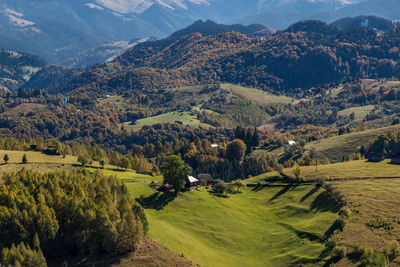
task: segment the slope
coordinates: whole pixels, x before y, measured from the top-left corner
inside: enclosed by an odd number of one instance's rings
[[[314,186],[268,186],[260,190],[247,189],[241,193],[232,195],[228,198],[221,198],[213,195],[208,191],[198,191],[183,193],[178,197],[174,199],[166,193],[160,193],[150,188],[147,183],[142,183],[137,180],[127,179],[126,181],[129,189],[145,207],[150,227],[150,236],[161,244],[185,256],[202,266],[268,266],[285,266],[296,263],[300,264],[320,262],[324,259],[324,234],[332,224],[337,216],[335,212],[323,209],[319,206],[318,197],[323,191],[314,190]]]

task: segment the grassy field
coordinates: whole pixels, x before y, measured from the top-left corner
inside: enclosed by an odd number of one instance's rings
[[[45,109],[46,107],[46,106],[42,104],[32,103],[23,103],[13,108],[6,111],[7,112],[2,113],[2,115],[11,115],[15,116],[21,114],[21,113],[26,114],[32,111],[36,111]]]
[[[155,116],[138,120],[135,125],[132,125],[130,121],[124,124],[126,129],[139,130],[144,126],[150,126],[159,123],[176,122],[176,121],[180,122],[184,125],[187,125],[193,127],[201,127],[199,126],[206,128],[213,127],[209,125],[204,123],[201,123],[197,118],[192,112],[183,112],[173,111],[175,112],[170,112]]]
[[[62,156],[57,156],[47,155],[40,152],[28,151],[18,151],[0,150],[0,174],[4,173],[13,172],[17,171],[23,168],[29,169],[38,172],[43,173],[51,171],[66,170],[71,170],[74,168],[79,167],[80,163],[77,162],[77,157],[66,155],[65,158]],[[28,162],[27,164],[21,164],[22,158],[24,154],[26,154]],[[4,164],[3,158],[6,153],[9,157],[9,161],[8,164]],[[93,162],[92,165],[94,167],[100,167],[100,164],[97,162]],[[113,166],[107,165],[104,167],[109,168]]]
[[[377,129],[367,130],[360,132],[331,137],[313,142],[307,143],[305,147],[306,149],[317,148],[319,160],[323,160],[326,156],[333,162],[338,162],[342,161],[343,156],[348,156],[352,154],[357,151],[357,148],[363,145],[367,146],[368,142],[375,137],[380,134],[385,133],[396,130],[400,130],[400,125],[395,125]]]
[[[121,176],[126,183],[132,195],[138,198],[142,196],[141,201],[145,208],[149,222],[151,238],[202,266],[286,266],[291,263],[308,263],[318,261],[325,247],[322,240],[324,234],[330,227],[337,216],[336,212],[325,210],[319,201],[322,191],[315,190],[315,186],[305,185],[295,187],[285,186],[267,186],[263,188],[248,188],[242,193],[232,195],[228,198],[217,197],[204,190],[182,193],[175,199],[169,194],[159,193],[147,185],[153,180],[159,181],[159,177],[137,177],[135,173],[126,173]]]
[[[368,105],[366,106],[349,108],[338,112],[338,115],[343,116],[350,116],[353,112],[355,116],[354,119],[356,121],[360,121],[364,119],[375,107],[374,105]]]
[[[288,103],[292,102],[293,99],[289,97],[283,96],[277,96],[267,92],[258,89],[239,86],[230,84],[223,84],[222,83],[221,88],[228,90],[229,90],[235,93],[243,96],[249,100],[259,105],[263,105],[273,103]]]
[[[301,167],[303,176],[307,179],[313,179],[319,176],[328,177],[331,179],[346,179],[369,178],[392,177],[400,177],[400,165],[391,164],[389,160],[377,163],[362,160],[358,161],[351,161],[327,165],[319,165],[317,172],[315,166],[305,166]],[[293,176],[292,168],[284,169],[284,173],[290,176]]]
[[[352,214],[343,232],[339,237],[340,242],[343,243],[350,251],[352,246],[359,244],[364,246],[381,252],[388,247],[390,242],[398,240],[400,233],[400,224],[398,223],[400,219],[400,180],[366,180],[358,181],[334,182],[346,194]],[[389,231],[382,228],[376,229],[370,227],[366,224],[379,218],[386,222],[390,223],[393,228]],[[336,265],[338,266],[353,266],[354,264],[349,260],[345,259]],[[399,257],[389,266],[399,266],[400,262]]]

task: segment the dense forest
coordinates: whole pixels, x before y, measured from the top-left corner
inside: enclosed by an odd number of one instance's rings
[[[55,261],[73,256],[103,253],[108,255],[126,253],[134,250],[137,243],[141,241],[146,231],[148,225],[143,208],[131,198],[125,185],[118,179],[104,176],[99,173],[90,174],[86,171],[75,171],[68,174],[64,172],[57,173],[39,174],[24,169],[16,173],[4,175],[0,187],[0,241],[0,246],[2,250],[2,265],[7,266],[46,266],[46,260]]]
[[[85,91],[108,92],[122,92],[128,90],[156,89],[214,81],[240,84],[278,93],[295,94],[305,93],[310,88],[354,78],[392,77],[397,75],[399,55],[397,44],[400,36],[397,28],[387,32],[378,32],[371,28],[361,28],[342,30],[334,26],[318,21],[305,21],[293,25],[286,30],[261,40],[247,37],[243,34],[231,32],[214,35],[203,35],[199,33],[188,34],[173,42],[162,40],[142,43],[132,48],[109,64],[99,64],[80,71],[58,70],[54,67],[42,69],[25,87],[29,88],[44,89],[54,92],[69,92],[79,88]]]

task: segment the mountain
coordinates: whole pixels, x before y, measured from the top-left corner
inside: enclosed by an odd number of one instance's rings
[[[370,78],[399,76],[400,60],[395,46],[400,40],[399,31],[392,31],[384,34],[378,33],[373,28],[359,28],[343,30],[321,21],[301,21],[284,30],[263,39],[255,39],[238,32],[226,32],[211,34],[209,29],[202,34],[190,29],[203,29],[202,23],[198,22],[161,40],[141,43],[130,49],[110,63],[95,65],[85,69],[72,72],[68,70],[50,71],[46,68],[40,71],[26,84],[26,88],[45,89],[52,92],[73,93],[85,92],[90,94],[95,93],[105,94],[111,92],[118,94],[132,90],[146,90],[167,88],[213,82],[240,84],[280,94],[301,95],[320,86],[334,82],[339,82],[352,78]],[[214,22],[203,22],[210,25]]]
[[[47,64],[45,60],[37,56],[29,55],[31,54],[22,53],[0,49],[0,89],[3,90],[11,90],[11,91],[16,89],[25,83],[38,71]]]
[[[275,23],[268,22],[267,26],[282,29],[285,24],[285,18],[296,10],[300,14],[311,14],[317,12],[328,12],[348,5],[354,1],[332,0],[298,0],[294,1],[260,0],[243,1],[239,0],[117,0],[71,0],[67,1],[55,0],[34,0],[30,1],[18,0],[3,0],[0,9],[0,47],[5,49],[21,51],[39,55],[51,63],[61,63],[87,50],[93,49],[104,43],[110,43],[151,36],[162,38],[200,19],[210,19],[222,23],[226,23],[243,18],[243,24],[259,23],[251,18],[265,12],[280,19]]]
[[[62,65],[71,68],[83,68],[99,63],[103,63],[111,61],[128,49],[140,43],[151,40],[151,38],[139,38],[128,41],[111,42],[102,44],[94,48],[81,52],[77,55],[71,58],[62,63]]]
[[[400,19],[400,2],[396,0],[382,0],[378,1],[372,0],[348,1],[310,1],[306,0],[290,1],[281,1],[264,1],[267,3],[255,15],[251,15],[235,21],[235,22],[246,23],[260,23],[269,27],[277,29],[283,29],[296,22],[302,20],[321,20],[330,23],[345,17],[369,16],[370,15],[385,18],[391,20],[396,20]]]
[[[382,31],[386,32],[391,31],[395,29],[400,25],[398,24],[400,23],[389,20],[373,16],[357,16],[359,17],[351,18],[349,17],[341,19],[331,24],[335,26],[338,28],[346,30],[356,29],[359,28],[366,27],[374,29],[378,31]]]

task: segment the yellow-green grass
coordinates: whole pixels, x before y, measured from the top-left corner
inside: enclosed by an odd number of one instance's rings
[[[281,175],[277,172],[268,172],[270,173],[265,173],[260,175],[249,178],[245,180],[243,180],[249,185],[253,184],[253,185],[258,183],[261,182],[265,181],[269,179],[278,177]]]
[[[361,145],[367,146],[369,141],[370,140],[383,133],[387,133],[391,131],[400,130],[400,125],[394,125],[386,127],[375,129],[367,130],[359,132],[337,136],[332,137],[312,142],[306,144],[305,148],[308,149],[316,148],[318,152],[318,158],[321,160],[328,158],[333,162],[338,162],[342,161],[344,155],[346,157],[356,152],[358,147],[363,146]]]
[[[348,204],[352,214],[342,234],[340,234],[340,242],[344,244],[351,252],[351,247],[357,244],[380,251],[381,252],[388,247],[391,241],[398,240],[400,233],[400,226],[398,222],[400,218],[400,180],[360,180],[333,182],[338,188],[344,192],[348,200]],[[377,219],[377,217],[392,224],[393,229],[389,231],[382,229],[373,229],[366,224]],[[347,260],[341,262],[336,266],[359,266]],[[389,266],[398,266],[400,263],[398,260]]]
[[[164,123],[180,121],[183,125],[187,125],[193,127],[200,127],[208,128],[212,126],[201,122],[197,119],[196,115],[191,112],[183,112],[173,111],[175,112],[170,112],[155,116],[138,120],[137,120],[135,125],[131,125],[131,121],[124,124],[125,128],[135,130],[140,130],[144,126],[150,126],[159,123]]]
[[[4,115],[17,115],[22,114],[20,113],[26,114],[32,111],[42,110],[46,108],[46,106],[42,104],[32,103],[23,103],[19,105],[2,113]]]
[[[386,87],[391,88],[399,88],[400,86],[400,81],[389,81],[386,83]]]
[[[338,115],[343,116],[350,116],[353,112],[355,116],[354,119],[356,121],[360,121],[364,119],[375,107],[374,105],[368,105],[366,106],[349,108],[338,112]]]
[[[156,208],[147,207],[146,212],[149,223],[149,236],[162,245],[182,254],[189,259],[203,266],[287,266],[293,262],[308,263],[317,261],[325,247],[322,240],[324,234],[333,223],[337,216],[336,212],[328,211],[321,211],[318,201],[318,196],[322,193],[322,189],[317,190],[313,185],[301,185],[296,187],[271,185],[256,189],[251,186],[242,193],[230,195],[229,198],[217,197],[204,190],[182,193],[176,198],[165,202],[165,206]],[[127,184],[133,196],[151,199],[162,198],[162,194],[149,187],[147,183],[133,182]]]
[[[263,105],[273,103],[288,103],[292,102],[293,99],[289,97],[285,96],[279,96],[257,89],[253,88],[249,88],[236,85],[228,84],[223,84],[222,83],[221,88],[234,92],[241,95],[255,103],[259,105]]]
[[[325,165],[318,165],[318,172],[315,166],[305,166],[301,167],[302,171],[302,175],[307,179],[314,179],[319,176],[325,177],[329,177],[329,179],[355,179],[362,178],[360,179],[371,178],[400,177],[400,165],[391,164],[389,159],[378,163],[373,162],[369,162],[365,160],[360,160],[358,161],[351,161],[333,164]],[[284,173],[290,176],[293,176],[292,168],[288,168],[284,170]]]
[[[80,164],[75,156],[66,155],[65,158],[63,156],[47,155],[40,152],[28,151],[20,151],[0,150],[0,174],[14,172],[18,171],[23,168],[32,170],[38,172],[43,173],[51,171],[66,170],[71,170],[74,168],[79,167],[79,163]],[[26,164],[21,164],[24,153],[27,157],[28,163]],[[5,154],[9,155],[9,160],[7,165],[3,160]],[[94,167],[100,167],[100,164],[97,162],[93,162],[92,165]],[[113,167],[110,165],[106,165],[106,167]]]

